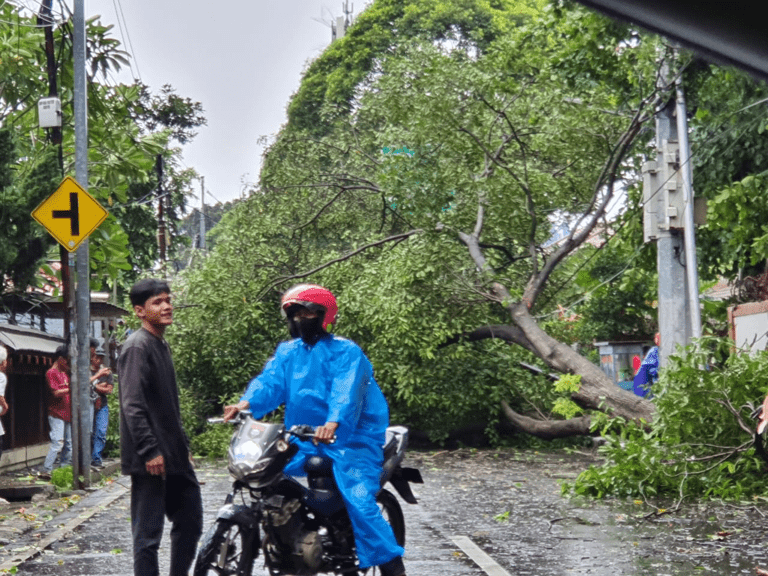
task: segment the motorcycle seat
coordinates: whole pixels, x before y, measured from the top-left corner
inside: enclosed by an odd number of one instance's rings
[[[330,458],[319,456],[312,456],[304,463],[304,471],[309,475],[331,476],[333,463]]]

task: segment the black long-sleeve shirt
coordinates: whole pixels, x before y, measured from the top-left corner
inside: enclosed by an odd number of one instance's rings
[[[189,459],[189,443],[181,422],[177,384],[170,348],[166,342],[142,328],[130,336],[123,346],[118,362],[118,373],[120,408],[121,466],[123,474],[147,474],[145,463],[160,454],[164,457],[166,474],[188,474],[192,469]]]

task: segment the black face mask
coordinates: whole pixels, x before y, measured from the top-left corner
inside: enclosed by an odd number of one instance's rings
[[[289,329],[290,333],[293,338],[301,338],[307,344],[312,346],[326,333],[322,326],[323,319],[319,316],[314,318],[308,318],[300,319],[292,318],[289,322]]]

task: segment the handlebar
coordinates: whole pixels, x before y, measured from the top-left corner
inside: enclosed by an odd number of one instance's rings
[[[301,440],[310,441],[315,441],[315,437],[316,427],[309,425],[295,425],[288,430],[289,434],[296,437]],[[327,443],[331,444],[335,443],[337,439],[335,434],[332,439]]]
[[[301,440],[316,442],[315,435],[317,427],[309,425],[294,425],[287,431],[289,435],[296,437]],[[220,424],[224,423],[231,424],[239,423],[245,416],[250,416],[251,412],[248,410],[244,410],[238,412],[230,421],[226,422],[224,421],[223,417],[212,417],[207,419],[208,424]],[[336,443],[337,437],[335,434],[328,443],[331,444]]]
[[[227,422],[224,421],[223,417],[213,417],[206,419],[207,423],[212,424],[220,424],[224,423],[229,424],[234,424],[239,422],[242,418],[251,414],[250,410],[242,410],[235,414],[233,418]]]

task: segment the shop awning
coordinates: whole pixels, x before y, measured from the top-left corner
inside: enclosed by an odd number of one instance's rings
[[[64,343],[64,339],[59,336],[43,332],[35,329],[27,328],[6,324],[0,324],[0,342],[10,350],[18,352],[54,354],[57,347]]]

